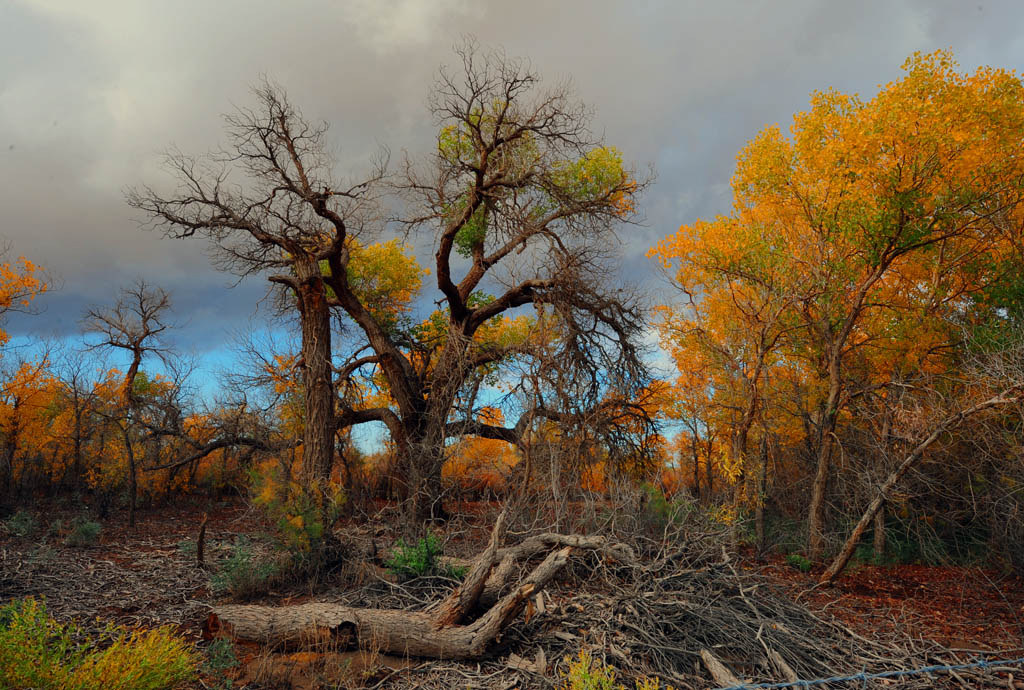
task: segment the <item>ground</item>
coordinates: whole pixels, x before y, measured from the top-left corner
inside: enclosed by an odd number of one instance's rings
[[[225,501],[205,510],[198,504],[140,510],[138,525],[132,530],[114,520],[105,524],[97,545],[73,548],[62,543],[67,528],[46,530],[44,519],[68,525],[76,511],[61,506],[39,506],[39,533],[28,539],[0,530],[0,601],[27,596],[44,597],[50,612],[58,618],[93,622],[97,618],[133,627],[173,624],[205,650],[211,642],[203,639],[202,627],[215,600],[208,573],[196,566],[194,544],[203,513],[208,511],[207,546],[210,561],[224,558],[233,543],[267,530],[256,513],[238,501]],[[1024,656],[1024,582],[1007,574],[979,568],[908,565],[884,566],[855,565],[831,588],[816,588],[814,573],[801,573],[779,557],[759,560],[747,555],[741,567],[759,574],[813,611],[834,617],[856,634],[871,639],[907,638],[954,649],[965,661],[981,652],[998,656]],[[375,656],[260,655],[257,649],[234,650],[245,664],[225,671],[207,670],[198,687],[246,687],[314,687],[316,676],[346,674],[352,684],[385,688],[392,678],[422,672],[430,664]],[[348,582],[359,580],[364,585],[358,600],[328,591],[311,592],[296,588],[271,592],[262,599],[269,603],[298,602],[314,596],[359,605],[415,606],[419,593],[396,588],[379,569],[347,571]],[[539,631],[520,627],[498,651],[512,668],[519,663],[535,667],[538,658],[523,659],[510,648],[518,637]],[[370,549],[386,549],[394,540],[387,527],[358,527]],[[575,605],[570,587],[550,593],[549,604],[570,612]],[[587,631],[551,629],[542,633],[567,640]],[[560,659],[544,659],[542,647],[539,662],[550,670]],[[460,670],[448,663],[446,667],[456,679]],[[483,535],[487,532],[482,525],[469,533]]]

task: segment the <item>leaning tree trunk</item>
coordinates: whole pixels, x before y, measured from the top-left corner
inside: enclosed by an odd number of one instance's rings
[[[462,585],[438,605],[421,612],[356,608],[327,603],[311,603],[288,607],[233,605],[217,607],[208,621],[208,632],[228,635],[236,639],[274,646],[308,648],[370,647],[389,654],[448,659],[478,658],[523,609],[529,600],[547,585],[565,565],[574,549],[593,549],[623,562],[633,562],[634,556],[628,546],[608,542],[600,537],[548,534],[532,537],[513,547],[497,548],[505,525],[503,514],[496,523],[489,545],[474,561]],[[515,565],[545,552],[546,556],[527,576],[512,584],[509,579],[518,569]]]
[[[882,508],[893,489],[902,478],[923,456],[927,449],[949,430],[958,425],[965,419],[984,410],[1010,404],[1019,404],[1024,398],[1024,386],[1019,386],[1007,390],[998,396],[959,411],[944,420],[934,428],[931,434],[907,455],[897,468],[893,470],[880,487],[876,495],[847,539],[841,551],[818,580],[822,584],[831,584],[846,566],[867,527]]]

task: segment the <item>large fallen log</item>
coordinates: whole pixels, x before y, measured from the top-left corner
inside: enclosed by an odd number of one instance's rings
[[[493,531],[489,545],[474,561],[462,585],[438,605],[426,611],[412,612],[403,610],[354,608],[330,603],[309,603],[295,606],[277,607],[246,605],[224,605],[215,609],[208,623],[209,633],[228,636],[240,641],[287,648],[325,648],[335,650],[355,647],[370,648],[392,655],[452,659],[479,658],[497,637],[519,614],[530,600],[554,578],[567,562],[574,548],[593,549],[628,560],[633,555],[627,546],[611,544],[602,539],[575,535],[544,535],[526,540],[515,547],[498,549],[505,520],[500,515]],[[509,578],[516,562],[538,556],[547,549],[547,556],[524,577],[509,588]],[[493,603],[485,603],[488,596],[495,596]],[[483,607],[483,613],[473,617]]]

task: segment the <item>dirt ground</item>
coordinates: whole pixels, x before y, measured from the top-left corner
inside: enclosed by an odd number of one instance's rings
[[[39,535],[22,539],[0,529],[0,601],[29,596],[45,598],[49,612],[61,620],[74,618],[87,626],[98,618],[135,628],[172,624],[204,649],[211,641],[202,639],[202,626],[215,602],[208,573],[195,566],[194,544],[204,509],[192,504],[141,511],[134,530],[112,520],[104,525],[98,545],[74,548],[63,544],[64,531],[47,530],[46,524],[59,519],[66,526],[76,513],[66,508],[41,506]],[[763,576],[815,612],[834,616],[858,635],[874,639],[906,638],[934,643],[963,652],[964,658],[980,652],[1001,656],[1024,656],[1024,583],[1019,578],[979,568],[957,568],[918,565],[880,566],[859,565],[848,570],[832,588],[816,588],[814,573],[800,573],[780,557],[759,561],[747,557],[742,566]],[[403,674],[419,674],[432,663],[357,654],[326,656],[294,654],[269,657],[258,650],[241,648],[234,650],[243,665],[224,671],[207,671],[196,688],[316,687],[315,678],[342,675],[351,686],[384,687]],[[238,539],[268,530],[256,514],[241,503],[227,501],[208,508],[207,557],[212,563],[225,556]],[[331,598],[332,592],[291,590],[270,593],[263,601],[285,603],[312,598]],[[361,527],[377,548],[392,544],[385,528]],[[458,679],[458,667],[435,661],[446,668]],[[569,598],[571,591],[562,591],[551,596]],[[549,660],[549,669],[560,660]]]

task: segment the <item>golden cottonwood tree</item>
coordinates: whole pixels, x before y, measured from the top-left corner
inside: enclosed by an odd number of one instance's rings
[[[690,284],[689,276],[705,274],[708,263],[729,281],[709,284],[700,301],[725,309],[718,318],[742,322],[749,312],[745,296],[764,290],[757,302],[777,314],[787,358],[801,360],[820,395],[807,411],[816,464],[809,511],[809,553],[818,559],[823,548],[825,497],[834,454],[837,423],[852,394],[848,369],[853,361],[869,361],[881,344],[921,363],[942,357],[952,335],[941,323],[961,315],[973,296],[1005,277],[1020,242],[1024,173],[1020,144],[1024,123],[1024,88],[1016,73],[986,67],[969,74],[959,73],[949,52],[913,56],[904,64],[905,77],[885,85],[871,101],[829,90],[812,95],[811,110],[796,115],[788,137],[776,126],[765,129],[740,153],[733,181],[734,207],[730,216],[685,227],[659,245],[656,252]],[[888,372],[873,372],[883,385]]]

